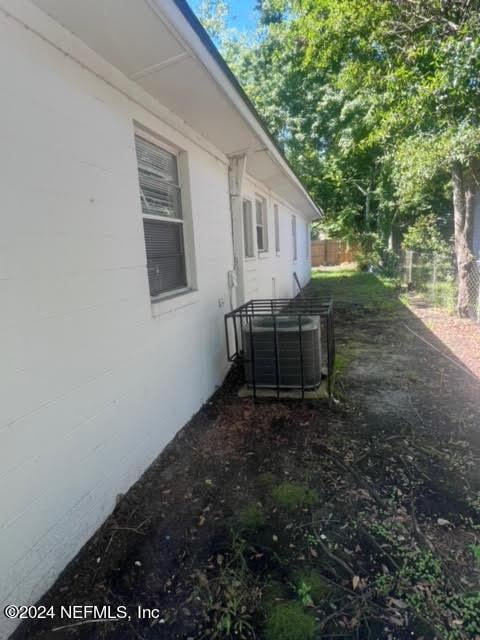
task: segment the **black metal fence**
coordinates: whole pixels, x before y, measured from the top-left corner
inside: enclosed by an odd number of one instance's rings
[[[327,364],[326,371],[328,396],[333,396],[335,353],[334,317],[333,301],[329,299],[297,297],[293,299],[265,299],[251,300],[225,315],[225,327],[228,361],[241,361],[244,366],[247,383],[253,390],[253,397],[257,398],[257,388],[266,387],[275,389],[278,398],[282,389],[291,388],[300,388],[302,400],[306,390],[314,388],[320,384],[322,373],[321,358],[320,353],[326,353]],[[314,343],[317,328],[319,333],[318,362]],[[289,364],[289,372],[285,366],[287,360]],[[265,368],[268,361],[270,369]]]

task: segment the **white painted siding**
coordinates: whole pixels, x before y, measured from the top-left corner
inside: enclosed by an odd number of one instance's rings
[[[294,282],[293,274],[295,271],[303,287],[310,280],[311,264],[310,254],[307,255],[306,234],[306,226],[310,222],[300,213],[295,211],[273,193],[265,189],[248,175],[243,190],[243,197],[249,199],[254,203],[256,194],[266,199],[267,207],[268,237],[268,251],[259,253],[256,244],[256,235],[254,234],[255,257],[245,259],[246,283],[245,299],[274,297],[279,298],[290,297],[298,294],[298,288]],[[280,250],[277,255],[275,248],[274,203],[278,205],[279,216]],[[291,215],[297,215],[297,260],[294,260],[293,249]]]
[[[223,340],[223,312],[218,299],[228,300],[226,270],[233,268],[227,166],[106,85],[27,30],[0,14],[0,74],[2,78],[2,122],[0,134],[1,213],[0,334],[1,367],[0,434],[0,602],[35,602],[113,508],[116,495],[126,490],[221,382],[227,369]],[[174,305],[188,305],[153,319],[149,296],[133,134],[135,119],[188,152],[199,293],[179,299]]]
[[[0,353],[0,603],[30,604],[38,599],[111,511],[117,494],[125,492],[222,381],[227,370],[222,319],[228,304],[227,272],[233,265],[227,161],[220,152],[212,153],[210,143],[196,144],[187,129],[173,128],[0,11],[0,76],[2,80],[2,118],[0,132],[0,174],[2,178],[0,218]],[[187,152],[195,248],[198,291],[164,303],[162,314],[153,317],[149,294],[134,142],[134,121]],[[297,266],[292,263],[290,217],[293,212],[279,200],[280,256],[275,254],[272,194],[268,193],[269,255],[255,261],[256,268],[249,284],[251,297],[272,296],[274,277],[277,297],[294,293],[292,274],[295,268],[303,284],[309,279],[309,260],[302,245],[305,237],[299,215]],[[14,624],[1,618],[0,637],[4,637]]]

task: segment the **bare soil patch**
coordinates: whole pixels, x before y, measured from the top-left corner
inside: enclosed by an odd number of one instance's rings
[[[413,312],[444,345],[474,374],[480,379],[480,324],[468,319],[461,319],[439,309],[433,309],[425,306],[413,299],[410,306]]]
[[[310,293],[337,297],[338,404],[262,401],[237,398],[241,376],[235,370],[215,397],[195,416],[119,504],[112,515],[42,600],[45,605],[82,604],[125,606],[132,618],[115,622],[73,624],[56,619],[25,625],[15,635],[15,639],[149,639],[257,638],[267,640],[311,640],[323,638],[458,640],[480,637],[480,416],[478,383],[410,333],[405,324],[442,349],[448,348],[397,300],[398,291],[360,273],[360,298],[353,297],[351,280],[315,278]],[[138,619],[136,606],[160,608],[161,619]]]

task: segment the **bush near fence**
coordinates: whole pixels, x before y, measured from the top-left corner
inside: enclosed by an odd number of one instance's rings
[[[337,266],[346,263],[355,262],[358,252],[353,248],[348,246],[345,241],[334,239],[326,239],[324,240],[313,240],[311,244],[311,250],[312,266],[316,267],[321,266]]]

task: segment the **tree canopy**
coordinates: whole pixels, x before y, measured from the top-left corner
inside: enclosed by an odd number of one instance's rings
[[[232,32],[219,43],[221,50],[271,130],[275,133],[289,159],[327,215],[325,224],[333,235],[353,240],[367,250],[374,245],[386,248],[399,243],[404,231],[424,217],[447,240],[454,234],[459,274],[465,276],[471,263],[471,227],[478,176],[477,160],[480,155],[479,99],[480,95],[480,0],[258,0],[258,31],[249,43]],[[226,1],[209,0],[210,15],[219,15],[219,6],[225,13]]]

